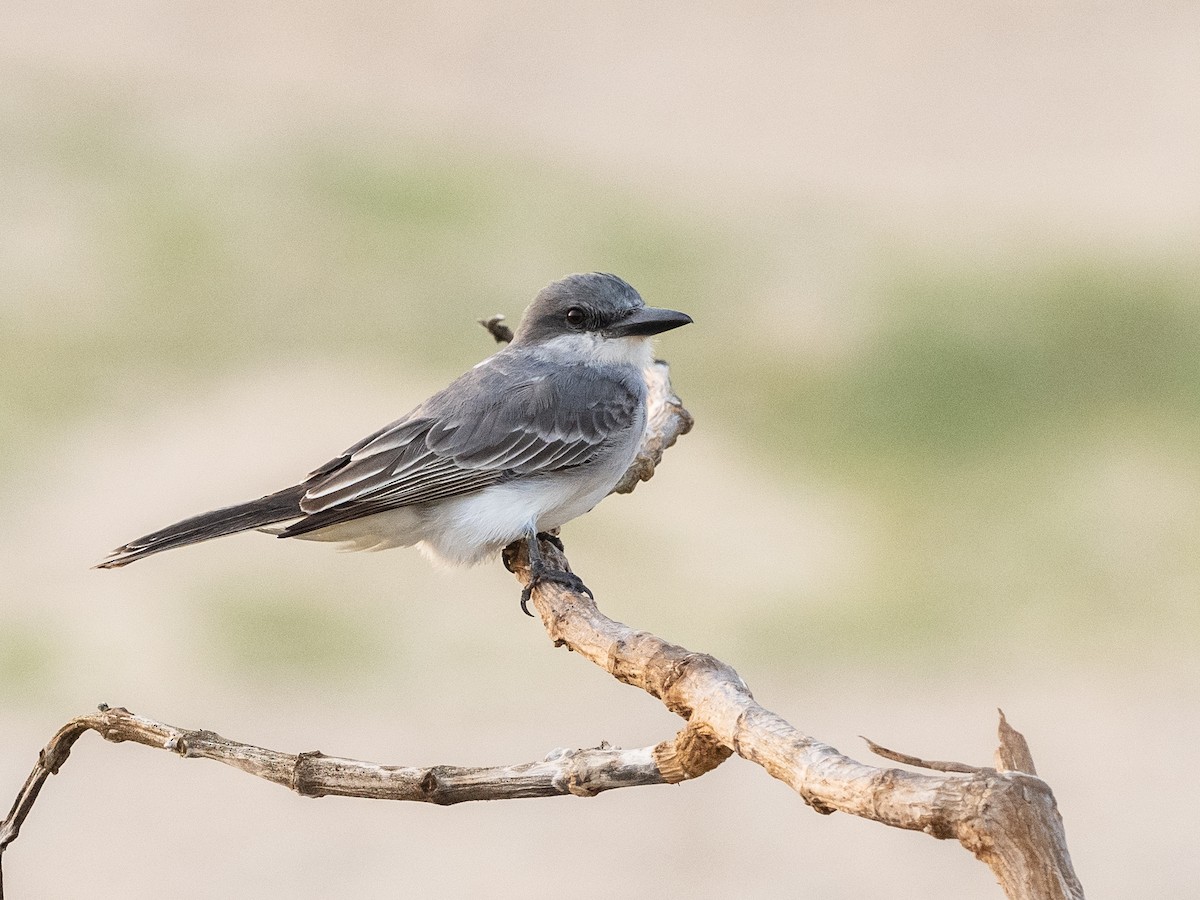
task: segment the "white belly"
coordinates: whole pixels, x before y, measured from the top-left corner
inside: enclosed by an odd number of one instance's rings
[[[572,472],[533,479],[523,479],[487,488],[474,494],[432,504],[427,514],[424,531],[419,547],[428,556],[437,561],[454,564],[474,564],[495,553],[530,530],[543,531],[558,527],[589,510],[612,489],[612,482],[597,482],[595,478],[582,478]]]

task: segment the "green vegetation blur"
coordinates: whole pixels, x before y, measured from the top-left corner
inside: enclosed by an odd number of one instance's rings
[[[129,417],[189,386],[252,367],[316,358],[381,378],[421,368],[432,382],[446,381],[491,350],[474,320],[500,310],[514,320],[537,287],[569,271],[595,267],[621,273],[652,303],[688,310],[698,324],[666,347],[678,388],[703,430],[719,433],[765,484],[794,487],[812,479],[870,500],[883,522],[850,594],[799,604],[789,593],[721,600],[720,629],[737,648],[781,668],[835,658],[919,667],[1000,658],[1013,647],[1064,646],[1079,657],[1135,666],[1147,653],[1184,654],[1198,634],[1200,487],[1200,301],[1195,263],[1181,255],[1091,253],[1016,242],[998,250],[954,251],[887,236],[854,245],[854,222],[797,206],[719,215],[705,204],[647,196],[633,186],[477,148],[396,141],[385,134],[295,131],[273,143],[192,151],[185,134],[165,137],[140,121],[136,106],[29,89],[4,116],[0,160],[17,189],[7,214],[22,218],[24,241],[4,248],[0,445],[9,469],[33,468],[42,446],[62,440],[87,416]],[[318,597],[328,584],[254,591],[231,582],[205,592],[203,626],[230,661],[260,674],[324,677],[344,666],[384,665],[371,627]],[[55,659],[53,635],[17,623],[0,635],[0,682],[28,686]],[[792,275],[842,243],[854,246],[851,275],[838,280],[816,321],[806,320],[816,286]]]

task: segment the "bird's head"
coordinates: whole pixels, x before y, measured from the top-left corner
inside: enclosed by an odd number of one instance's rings
[[[513,346],[537,346],[583,362],[647,365],[651,357],[650,339],[657,334],[692,322],[692,318],[683,312],[647,306],[636,290],[618,276],[604,273],[572,274],[548,285],[537,294],[526,311],[514,336]]]

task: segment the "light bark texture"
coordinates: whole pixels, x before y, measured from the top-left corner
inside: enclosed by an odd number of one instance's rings
[[[532,601],[553,641],[580,654],[621,681],[650,693],[720,746],[760,766],[796,791],[818,813],[844,812],[903,829],[921,831],[939,839],[954,838],[990,867],[1008,896],[1014,900],[1071,900],[1085,896],[1069,856],[1063,824],[1050,786],[1032,772],[1008,768],[1010,759],[1034,769],[1025,739],[1001,717],[999,759],[1004,768],[994,769],[947,762],[929,762],[870,744],[883,757],[937,772],[933,774],[866,765],[795,729],[779,715],[759,705],[733,668],[709,655],[691,651],[607,618],[591,598],[554,583],[537,586]],[[528,576],[523,547],[513,546],[510,563],[522,581]],[[541,550],[550,563],[567,569],[565,556],[548,543]]]
[[[48,742],[0,829],[0,857],[17,836],[46,780],[64,764],[78,738],[90,730],[113,742],[135,742],[190,758],[213,759],[310,797],[333,795],[452,804],[473,800],[534,798],[568,794],[587,796],[617,788],[681,782],[701,776],[736,752],[791,788],[814,810],[826,814],[838,811],[942,839],[953,838],[989,866],[1011,900],[1073,900],[1085,896],[1071,864],[1063,826],[1050,785],[1037,776],[1026,741],[1001,715],[996,769],[920,759],[868,743],[874,752],[892,761],[927,770],[920,772],[863,764],[804,733],[758,703],[734,668],[707,654],[694,652],[606,617],[591,598],[554,582],[536,584],[531,599],[554,645],[570,649],[622,681],[656,697],[687,722],[679,734],[653,747],[625,750],[608,747],[553,751],[541,760],[516,765],[473,768],[381,765],[312,752],[290,754],[229,740],[211,731],[176,728],[120,709],[107,708],[70,720]],[[638,459],[615,490],[626,493],[652,476],[664,452],[693,422],[672,390],[666,364],[659,362],[646,374],[651,392],[648,430]],[[524,585],[529,577],[526,546],[516,543],[505,551],[506,562]],[[540,550],[551,565],[570,572],[565,554],[547,541]],[[482,323],[502,341],[498,319]]]

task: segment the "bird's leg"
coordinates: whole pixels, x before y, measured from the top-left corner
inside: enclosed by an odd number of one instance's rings
[[[577,575],[548,567],[541,554],[539,540],[546,539],[561,550],[563,545],[557,536],[542,533],[531,532],[526,535],[526,543],[528,552],[530,577],[528,583],[522,592],[520,604],[521,610],[527,615],[532,617],[533,613],[529,611],[528,604],[534,588],[542,582],[553,582],[561,584],[571,590],[586,594],[594,599],[592,592]]]

